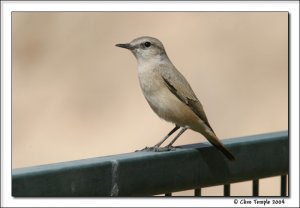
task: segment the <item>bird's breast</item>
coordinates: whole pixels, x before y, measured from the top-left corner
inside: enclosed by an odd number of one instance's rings
[[[149,96],[158,91],[163,87],[163,81],[159,73],[154,70],[149,70],[141,69],[143,70],[139,70],[138,76],[141,88],[145,96]]]

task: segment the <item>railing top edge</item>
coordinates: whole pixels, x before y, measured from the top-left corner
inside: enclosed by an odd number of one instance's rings
[[[27,174],[31,172],[56,171],[61,169],[65,169],[72,168],[76,165],[77,166],[88,166],[93,165],[97,163],[100,163],[109,165],[111,162],[120,160],[137,159],[143,157],[153,157],[164,156],[170,154],[182,154],[187,152],[187,151],[191,152],[196,151],[196,149],[206,148],[210,148],[212,146],[207,142],[202,143],[198,143],[178,146],[182,148],[175,151],[161,152],[145,152],[147,151],[139,152],[133,152],[113,155],[83,159],[71,161],[67,161],[49,164],[45,164],[36,166],[17,168],[12,170],[12,175]],[[278,132],[268,133],[263,134],[247,136],[240,137],[221,140],[228,147],[237,145],[241,142],[246,143],[259,141],[264,142],[262,141],[267,141],[271,139],[277,139],[284,138],[288,137],[288,131],[282,131]]]

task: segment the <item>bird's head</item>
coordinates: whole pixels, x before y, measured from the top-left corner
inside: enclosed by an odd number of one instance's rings
[[[162,60],[162,58],[166,57],[166,53],[163,45],[158,39],[151,37],[143,36],[145,37],[140,37],[133,40],[129,43],[123,44],[116,44],[116,46],[128,49],[129,50],[134,54],[138,61],[149,61],[154,59],[158,59]]]

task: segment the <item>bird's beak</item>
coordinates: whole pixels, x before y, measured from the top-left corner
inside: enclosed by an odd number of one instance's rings
[[[125,44],[116,44],[115,46],[127,49],[131,50],[132,49],[134,48],[129,44],[127,43]]]

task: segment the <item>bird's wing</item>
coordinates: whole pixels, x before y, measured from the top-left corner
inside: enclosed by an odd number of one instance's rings
[[[212,132],[214,132],[208,121],[202,105],[198,99],[187,81],[179,71],[177,71],[174,67],[174,69],[173,73],[166,73],[168,72],[162,70],[161,73],[160,73],[164,82],[168,88],[175,96],[189,107],[206,125],[210,128]]]

